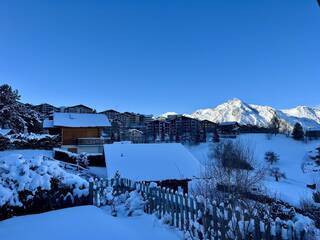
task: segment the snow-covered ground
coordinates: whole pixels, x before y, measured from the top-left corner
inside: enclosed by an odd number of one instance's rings
[[[18,149],[16,150],[10,150],[0,151],[0,158],[3,157],[8,156],[12,154],[20,154],[24,156],[26,158],[32,158],[40,156],[40,155],[48,157],[53,157],[53,151],[49,150],[43,150],[25,149]]]
[[[272,196],[275,196],[296,206],[299,205],[301,198],[312,198],[312,190],[308,189],[305,185],[313,183],[315,178],[320,177],[318,173],[309,172],[305,173],[302,171],[301,166],[306,160],[308,152],[314,150],[318,146],[320,146],[320,140],[311,141],[307,143],[299,141],[296,141],[283,135],[273,136],[269,141],[265,134],[242,134],[237,138],[246,143],[248,143],[254,150],[256,158],[260,163],[265,164],[264,156],[266,151],[273,151],[279,155],[280,159],[278,163],[274,164],[274,167],[279,167],[281,171],[285,173],[287,179],[282,179],[277,183],[273,177],[267,177],[264,182],[267,189],[267,193]],[[194,156],[202,163],[208,159],[208,152],[210,147],[210,143],[205,143],[197,146],[188,147],[189,149]]]
[[[0,232],[1,240],[38,240],[42,239],[51,240],[69,240],[73,239],[80,240],[101,240],[105,239],[116,240],[123,240],[127,239],[134,240],[175,240],[182,239],[179,232],[161,224],[153,216],[144,214],[136,217],[112,217],[105,210],[90,206],[84,206],[48,212],[41,214],[17,217],[0,222]]]

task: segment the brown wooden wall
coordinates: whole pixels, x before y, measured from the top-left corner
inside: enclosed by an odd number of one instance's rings
[[[62,144],[65,145],[72,145],[77,144],[77,139],[80,138],[99,138],[100,136],[101,129],[99,128],[62,128],[61,134],[62,136]]]

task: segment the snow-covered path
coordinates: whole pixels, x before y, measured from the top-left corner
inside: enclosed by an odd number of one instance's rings
[[[178,231],[169,229],[168,227],[162,225],[152,216],[148,215],[144,215],[136,217],[112,217],[104,210],[91,206],[82,206],[49,212],[41,214],[17,217],[0,222],[0,240],[40,240],[44,239],[49,240],[69,240],[73,239],[78,240],[103,240],[107,239],[114,240],[176,240],[181,239]]]

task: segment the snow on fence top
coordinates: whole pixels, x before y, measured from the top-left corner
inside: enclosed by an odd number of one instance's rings
[[[9,134],[12,130],[13,129],[4,129],[0,128],[0,136],[5,136]]]
[[[176,143],[167,144],[163,143],[161,144],[108,144],[104,145],[105,158],[108,174],[109,177],[113,177],[118,170],[122,177],[130,178],[137,181],[154,181],[174,179],[178,179],[178,180],[191,178],[195,176],[199,176],[201,165],[182,144]]]
[[[111,126],[110,122],[105,114],[96,114],[74,113],[54,113],[53,116],[53,120],[47,120],[47,118],[44,122],[44,128],[57,127],[106,127]]]

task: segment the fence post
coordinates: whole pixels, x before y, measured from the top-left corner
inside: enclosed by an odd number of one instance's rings
[[[180,213],[179,215],[179,200],[177,190],[174,195],[175,201],[175,207],[176,223],[176,227],[179,228],[180,224],[179,217]]]
[[[90,181],[89,184],[89,196],[88,194],[89,202],[88,200],[89,205],[93,205],[93,189],[94,185],[93,181]]]
[[[179,192],[178,194],[179,201],[180,219],[181,223],[180,230],[184,230],[184,212],[183,207],[184,209],[183,202],[183,197]]]
[[[175,216],[175,209],[174,196],[174,192],[172,189],[170,192],[170,203],[171,219],[171,226],[174,226]]]
[[[259,218],[256,215],[254,218],[254,240],[260,240],[261,238],[260,222]]]
[[[213,200],[212,207],[213,205],[212,213],[213,217],[212,215],[213,222],[214,238],[216,240],[220,239],[219,238],[218,223],[217,208],[217,203],[214,201]]]

